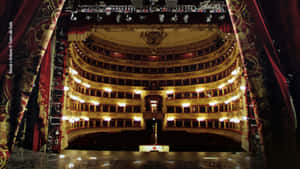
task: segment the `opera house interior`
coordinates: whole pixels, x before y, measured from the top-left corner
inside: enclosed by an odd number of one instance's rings
[[[0,6],[0,19],[4,24],[0,25],[0,83],[0,169],[39,168],[117,168],[228,169],[299,169],[300,137],[299,127],[300,107],[300,2],[293,0],[283,2],[278,0],[103,0],[4,0]]]

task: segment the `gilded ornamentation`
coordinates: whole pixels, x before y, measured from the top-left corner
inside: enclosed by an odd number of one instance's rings
[[[142,40],[143,38],[147,44],[152,47],[156,47],[160,45],[163,40],[167,37],[167,33],[162,31],[151,31],[147,32],[142,32],[140,36],[141,36]]]
[[[8,145],[8,141],[9,135],[8,137],[9,131],[9,126],[10,128],[9,121],[9,116],[11,101],[11,91],[12,85],[13,75],[6,73],[3,79],[2,78],[2,83],[0,93],[1,102],[0,103],[0,169],[4,169],[6,166],[9,155]]]
[[[8,148],[6,147],[0,147],[0,169],[5,169],[7,164],[9,155]]]
[[[248,78],[253,96],[252,97],[255,101],[255,112],[259,131],[261,136],[262,145],[266,139],[269,140],[269,136],[267,136],[267,132],[270,128],[270,119],[268,116],[271,114],[270,103],[267,97],[267,91],[265,87],[263,82],[264,82],[262,69],[262,64],[259,57],[258,51],[255,45],[255,41],[256,37],[254,31],[253,23],[254,23],[251,19],[251,15],[248,10],[245,0],[227,0],[227,3],[229,11],[238,43],[240,50],[241,56],[247,71]]]
[[[25,108],[28,102],[28,95],[31,93],[40,65],[45,53],[45,51],[50,40],[58,18],[61,12],[65,0],[43,0],[25,33],[24,38],[20,45],[27,49],[23,52],[28,55],[23,55],[22,59],[15,65],[22,65],[22,69],[18,69],[21,75],[18,86],[21,90],[20,102],[19,106],[20,106],[19,110],[16,114],[18,119],[17,119],[17,126],[13,126],[15,137],[18,132],[21,120],[24,114]],[[14,140],[11,140],[13,145],[15,140]]]

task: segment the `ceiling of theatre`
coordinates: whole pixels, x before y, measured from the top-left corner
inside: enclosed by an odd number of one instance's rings
[[[216,28],[212,27],[203,26],[197,25],[199,26],[187,27],[182,27],[178,26],[172,27],[152,27],[154,26],[124,28],[120,27],[99,27],[95,28],[92,32],[92,36],[101,39],[122,45],[136,47],[155,47],[164,48],[178,46],[182,46],[197,42],[216,37],[216,35],[218,32]]]

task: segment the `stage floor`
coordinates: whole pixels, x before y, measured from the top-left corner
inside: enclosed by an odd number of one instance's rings
[[[163,153],[153,152],[147,153],[124,151],[99,151],[67,150],[60,154],[34,152],[17,148],[9,160],[7,168],[10,169],[70,169],[68,168],[76,169],[107,169],[263,169],[263,161],[261,157],[255,156],[245,152],[175,152]]]

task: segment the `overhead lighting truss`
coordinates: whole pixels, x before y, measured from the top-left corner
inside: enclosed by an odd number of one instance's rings
[[[69,12],[90,13],[102,13],[108,15],[112,13],[156,13],[154,12],[160,13],[164,12],[181,13],[227,13],[227,7],[225,2],[223,1],[208,1],[200,2],[199,5],[176,5],[174,4],[178,1],[176,0],[166,0],[166,4],[162,6],[154,5],[149,5],[145,6],[142,2],[141,0],[132,0],[132,4],[130,5],[107,5],[103,3],[96,5],[78,5],[78,6],[74,8],[70,8],[66,7],[65,12]]]

